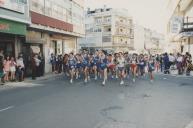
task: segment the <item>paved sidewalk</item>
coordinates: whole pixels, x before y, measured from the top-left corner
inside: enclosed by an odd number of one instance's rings
[[[8,82],[3,85],[0,85],[0,91],[11,89],[17,88],[20,87],[29,87],[40,86],[42,85],[37,83],[37,82],[45,80],[50,80],[55,79],[59,77],[62,77],[64,74],[63,73],[59,74],[55,74],[49,73],[51,74],[46,74],[46,75],[42,77],[38,77],[36,80],[32,80],[32,79],[31,77],[25,78],[26,79],[22,82]]]
[[[181,77],[193,78],[193,72],[190,73],[190,76],[185,75],[187,74],[179,75],[177,70],[170,70],[170,74],[165,74],[162,72],[157,73],[163,75],[168,75],[172,76]]]

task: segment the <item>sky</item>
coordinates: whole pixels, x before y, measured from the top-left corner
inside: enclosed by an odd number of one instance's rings
[[[85,0],[86,4],[86,8],[91,8],[91,9],[104,7],[104,5],[111,8],[123,8],[127,9],[131,17],[132,16],[134,18],[134,22],[139,25],[152,29],[164,34],[166,30],[166,16],[165,18],[167,3],[168,0]]]

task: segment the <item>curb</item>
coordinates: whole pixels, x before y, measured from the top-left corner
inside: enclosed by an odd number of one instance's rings
[[[63,73],[59,74],[52,74],[46,75],[42,77],[37,78],[36,80],[32,80],[31,78],[26,78],[24,81],[20,82],[12,82],[14,83],[8,82],[3,85],[0,85],[0,91],[9,90],[9,89],[13,89],[21,87],[32,87],[33,84],[38,86],[39,85],[34,83],[38,82],[50,79],[51,80],[56,79],[54,78],[58,78],[64,75]],[[25,84],[27,85],[24,85]],[[31,85],[28,85],[29,84]]]
[[[30,83],[28,82],[35,82],[51,79],[49,78],[54,79],[64,75],[63,73],[59,74],[52,74],[46,75],[42,77],[36,78],[36,80],[32,80],[31,78],[28,78],[22,82]]]

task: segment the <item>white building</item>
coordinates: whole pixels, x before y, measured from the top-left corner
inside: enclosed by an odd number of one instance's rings
[[[45,58],[45,72],[47,73],[51,72],[50,57],[52,53],[56,55],[61,55],[65,53],[68,53],[73,51],[76,52],[77,48],[77,42],[78,38],[84,37],[85,32],[84,25],[84,0],[30,0],[30,11],[31,21],[32,23],[28,26],[27,31],[26,42],[23,46],[23,51],[26,55],[27,56],[31,57],[32,54],[41,52]]]
[[[167,32],[169,41],[173,47],[174,52],[182,52],[180,53],[190,52],[193,56],[193,1],[191,0],[168,0],[168,2],[167,11],[169,12],[167,18],[168,16]]]
[[[106,7],[102,8],[93,10],[88,9],[86,13],[86,19],[85,24],[86,34],[85,38],[81,39],[80,42],[80,46],[83,48],[96,48],[111,49],[115,50],[128,49],[133,49],[133,38],[134,34],[133,29],[133,22],[132,18],[128,15],[128,11],[124,9],[117,9],[107,8]]]
[[[145,31],[144,27],[143,27],[139,25],[134,25],[134,49],[139,53],[140,53],[144,52],[145,42]]]
[[[134,30],[134,48],[136,52],[141,53],[148,53],[146,52],[153,54],[162,53],[164,50],[164,43],[165,43],[164,39],[164,35],[155,31],[154,31],[150,29],[144,28],[144,27],[139,25],[135,25]]]

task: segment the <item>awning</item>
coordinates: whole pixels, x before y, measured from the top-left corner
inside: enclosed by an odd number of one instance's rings
[[[3,19],[0,19],[0,32],[5,33],[13,34],[18,35],[26,35],[26,25],[21,23],[7,20]]]

